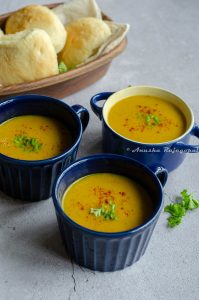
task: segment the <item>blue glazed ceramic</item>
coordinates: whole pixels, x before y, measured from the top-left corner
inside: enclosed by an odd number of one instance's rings
[[[73,146],[65,152],[59,155],[49,159],[33,161],[28,161],[10,158],[4,155],[0,154],[0,190],[14,198],[30,201],[37,201],[51,197],[53,184],[56,178],[65,167],[75,160],[82,133],[88,124],[89,114],[86,109],[79,105],[75,105],[71,107],[59,100],[44,96],[36,95],[24,95],[8,99],[0,104],[0,123],[17,116],[31,114],[42,115],[56,118],[65,124],[70,130],[74,138]]]
[[[150,165],[154,163],[159,163],[165,166],[169,172],[177,168],[183,161],[185,159],[186,153],[199,153],[199,145],[194,146],[188,144],[191,134],[199,138],[199,127],[194,122],[194,117],[191,109],[182,99],[171,93],[162,89],[148,86],[137,86],[127,88],[115,93],[107,92],[97,94],[91,98],[91,105],[93,112],[102,120],[103,146],[104,152],[120,154],[133,158],[147,165]],[[123,99],[135,95],[148,95],[162,98],[175,104],[183,113],[187,122],[187,128],[185,133],[177,139],[164,143],[148,144],[150,143],[142,143],[130,140],[122,136],[113,130],[109,125],[107,121],[108,112],[114,104]],[[103,107],[98,106],[98,102],[104,100],[106,101]]]
[[[167,170],[158,165],[154,165],[149,169],[139,162],[123,156],[110,154],[103,155],[94,155],[75,162],[66,169],[59,177],[53,190],[53,199],[59,227],[60,231],[66,250],[72,259],[77,263],[87,268],[99,271],[113,271],[120,270],[135,263],[144,254],[152,233],[161,211],[163,205],[162,192],[162,187],[166,183],[167,177]],[[129,231],[114,233],[106,233],[94,231],[81,226],[70,219],[63,211],[61,207],[62,198],[65,191],[73,182],[84,176],[94,173],[99,173],[102,172],[109,172],[126,176],[132,178],[138,182],[149,192],[152,197],[154,205],[154,211],[150,218],[144,224]]]

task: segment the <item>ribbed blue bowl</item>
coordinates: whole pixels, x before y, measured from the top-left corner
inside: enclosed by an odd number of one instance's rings
[[[75,162],[62,172],[55,185],[53,192],[53,199],[59,227],[60,231],[66,250],[72,259],[78,264],[91,269],[103,272],[120,270],[135,263],[144,254],[152,233],[161,211],[163,203],[162,194],[162,187],[165,183],[167,178],[167,172],[164,168],[157,165],[152,167],[153,171],[140,163],[129,158],[117,155],[107,154],[103,155],[94,155]],[[78,179],[89,174],[106,172],[124,175],[133,179],[140,183],[150,194],[153,200],[154,209],[153,213],[147,221],[140,226],[128,231],[115,233],[98,232],[82,227],[70,219],[63,211],[61,205],[63,195],[68,186]]]
[[[37,201],[49,198],[52,193],[52,188],[55,180],[62,170],[75,160],[83,131],[86,127],[89,119],[89,114],[86,109],[79,105],[75,105],[71,107],[59,100],[44,96],[36,95],[24,95],[8,99],[0,104],[0,124],[11,118],[22,115],[42,115],[52,117],[58,119],[70,129],[73,137],[73,143],[71,147],[59,155],[49,159],[34,161],[30,161],[15,159],[0,154],[0,190],[12,197],[28,201]]]

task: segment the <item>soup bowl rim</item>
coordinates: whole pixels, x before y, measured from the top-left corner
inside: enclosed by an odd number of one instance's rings
[[[53,164],[57,161],[61,159],[65,156],[70,154],[70,153],[74,151],[74,150],[80,142],[83,131],[82,125],[80,120],[76,112],[69,105],[62,101],[55,98],[43,95],[33,94],[28,94],[26,95],[21,95],[7,98],[1,103],[0,104],[0,110],[5,106],[16,102],[17,103],[24,102],[34,101],[35,98],[38,102],[39,101],[39,97],[42,101],[46,101],[46,103],[52,102],[62,106],[67,109],[72,114],[75,119],[77,124],[78,124],[79,133],[77,137],[71,147],[67,150],[63,152],[58,155],[45,159],[39,160],[26,160],[14,158],[8,156],[1,153],[0,154],[0,158],[9,162],[16,165],[31,166],[38,166],[46,164]],[[4,121],[4,122],[9,120],[13,118],[8,118],[8,119]],[[25,115],[26,114],[22,114],[21,116]],[[1,115],[1,110],[0,113]],[[2,124],[1,122],[0,125]]]
[[[138,145],[153,146],[162,146],[172,144],[177,142],[181,140],[190,133],[194,125],[194,116],[193,112],[191,108],[183,99],[172,92],[163,88],[154,86],[146,85],[139,85],[135,86],[131,86],[117,91],[110,95],[106,100],[102,108],[102,112],[103,120],[108,128],[112,131],[118,136],[127,141],[130,142],[134,143]],[[131,139],[128,138],[122,135],[113,129],[109,124],[106,119],[104,115],[104,111],[106,108],[108,101],[111,101],[111,98],[113,98],[115,94],[124,91],[131,89],[135,89],[136,88],[148,88],[152,90],[157,90],[168,93],[169,94],[179,99],[183,104],[188,109],[191,116],[191,120],[189,126],[183,134],[176,138],[165,142],[157,143],[156,142],[148,143],[141,142]],[[120,99],[120,101],[126,98],[128,97],[125,97]],[[100,93],[103,94],[103,93],[104,92]],[[137,95],[132,95],[135,96]],[[183,112],[182,113],[184,116]]]
[[[127,236],[140,232],[152,224],[159,215],[162,209],[163,205],[163,188],[157,176],[153,172],[150,168],[143,164],[138,161],[131,158],[116,154],[96,154],[80,158],[71,164],[65,169],[61,173],[54,184],[52,196],[53,201],[56,211],[63,217],[66,222],[68,222],[77,229],[86,233],[100,237],[111,238],[115,238]],[[153,211],[152,215],[142,224],[133,228],[129,230],[118,232],[110,232],[96,231],[83,226],[77,223],[70,218],[63,210],[60,204],[58,197],[58,191],[60,183],[68,171],[72,169],[76,166],[92,160],[94,161],[99,159],[125,160],[125,161],[138,166],[145,170],[157,183],[158,188],[160,193],[160,200],[158,204],[157,209]],[[88,173],[86,176],[94,173]],[[79,179],[84,177],[85,176],[80,176]],[[72,182],[74,183],[78,178]]]

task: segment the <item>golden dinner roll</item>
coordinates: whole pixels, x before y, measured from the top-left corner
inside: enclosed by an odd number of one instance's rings
[[[74,21],[66,25],[67,35],[67,40],[63,50],[59,53],[58,57],[59,61],[63,61],[66,65],[68,69],[74,68],[76,66],[82,63],[87,59],[93,55],[94,55],[97,50],[107,39],[111,34],[110,28],[105,22],[101,20],[96,18],[89,17],[87,18],[82,18]]]
[[[15,12],[8,18],[6,23],[5,30],[6,34],[11,34],[28,29],[39,28],[45,30],[49,35],[51,39],[57,53],[61,51],[64,46],[66,39],[67,34],[65,29],[63,25],[56,15],[48,8],[44,6],[36,5],[31,5],[23,8]]]
[[[44,30],[38,29],[29,29],[15,34],[7,35],[0,37],[0,84],[5,85],[3,86],[9,85],[32,81],[58,74],[58,68],[57,57],[56,53],[49,36]]]

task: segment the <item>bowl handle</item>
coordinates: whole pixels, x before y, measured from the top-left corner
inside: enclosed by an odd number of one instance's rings
[[[80,105],[73,105],[71,108],[76,112],[80,119],[82,124],[83,130],[83,132],[86,128],[88,124],[89,120],[89,113],[87,109]]]
[[[168,176],[168,172],[166,168],[163,166],[159,164],[154,164],[150,166],[149,167],[159,180],[162,186],[163,187],[164,187],[167,181]]]
[[[182,142],[178,142],[174,144],[171,148],[173,151],[177,151],[176,150],[180,152],[181,150],[181,152],[190,153],[198,153],[199,151],[199,145],[191,145],[185,144]],[[199,126],[196,124],[195,124],[192,129],[190,133],[192,135],[198,138],[199,138]]]
[[[101,101],[106,100],[114,93],[112,92],[101,92],[103,93],[99,93],[93,96],[90,101],[90,104],[93,111],[98,117],[101,121],[102,117],[102,111],[103,107],[99,107],[97,104],[97,102]]]

